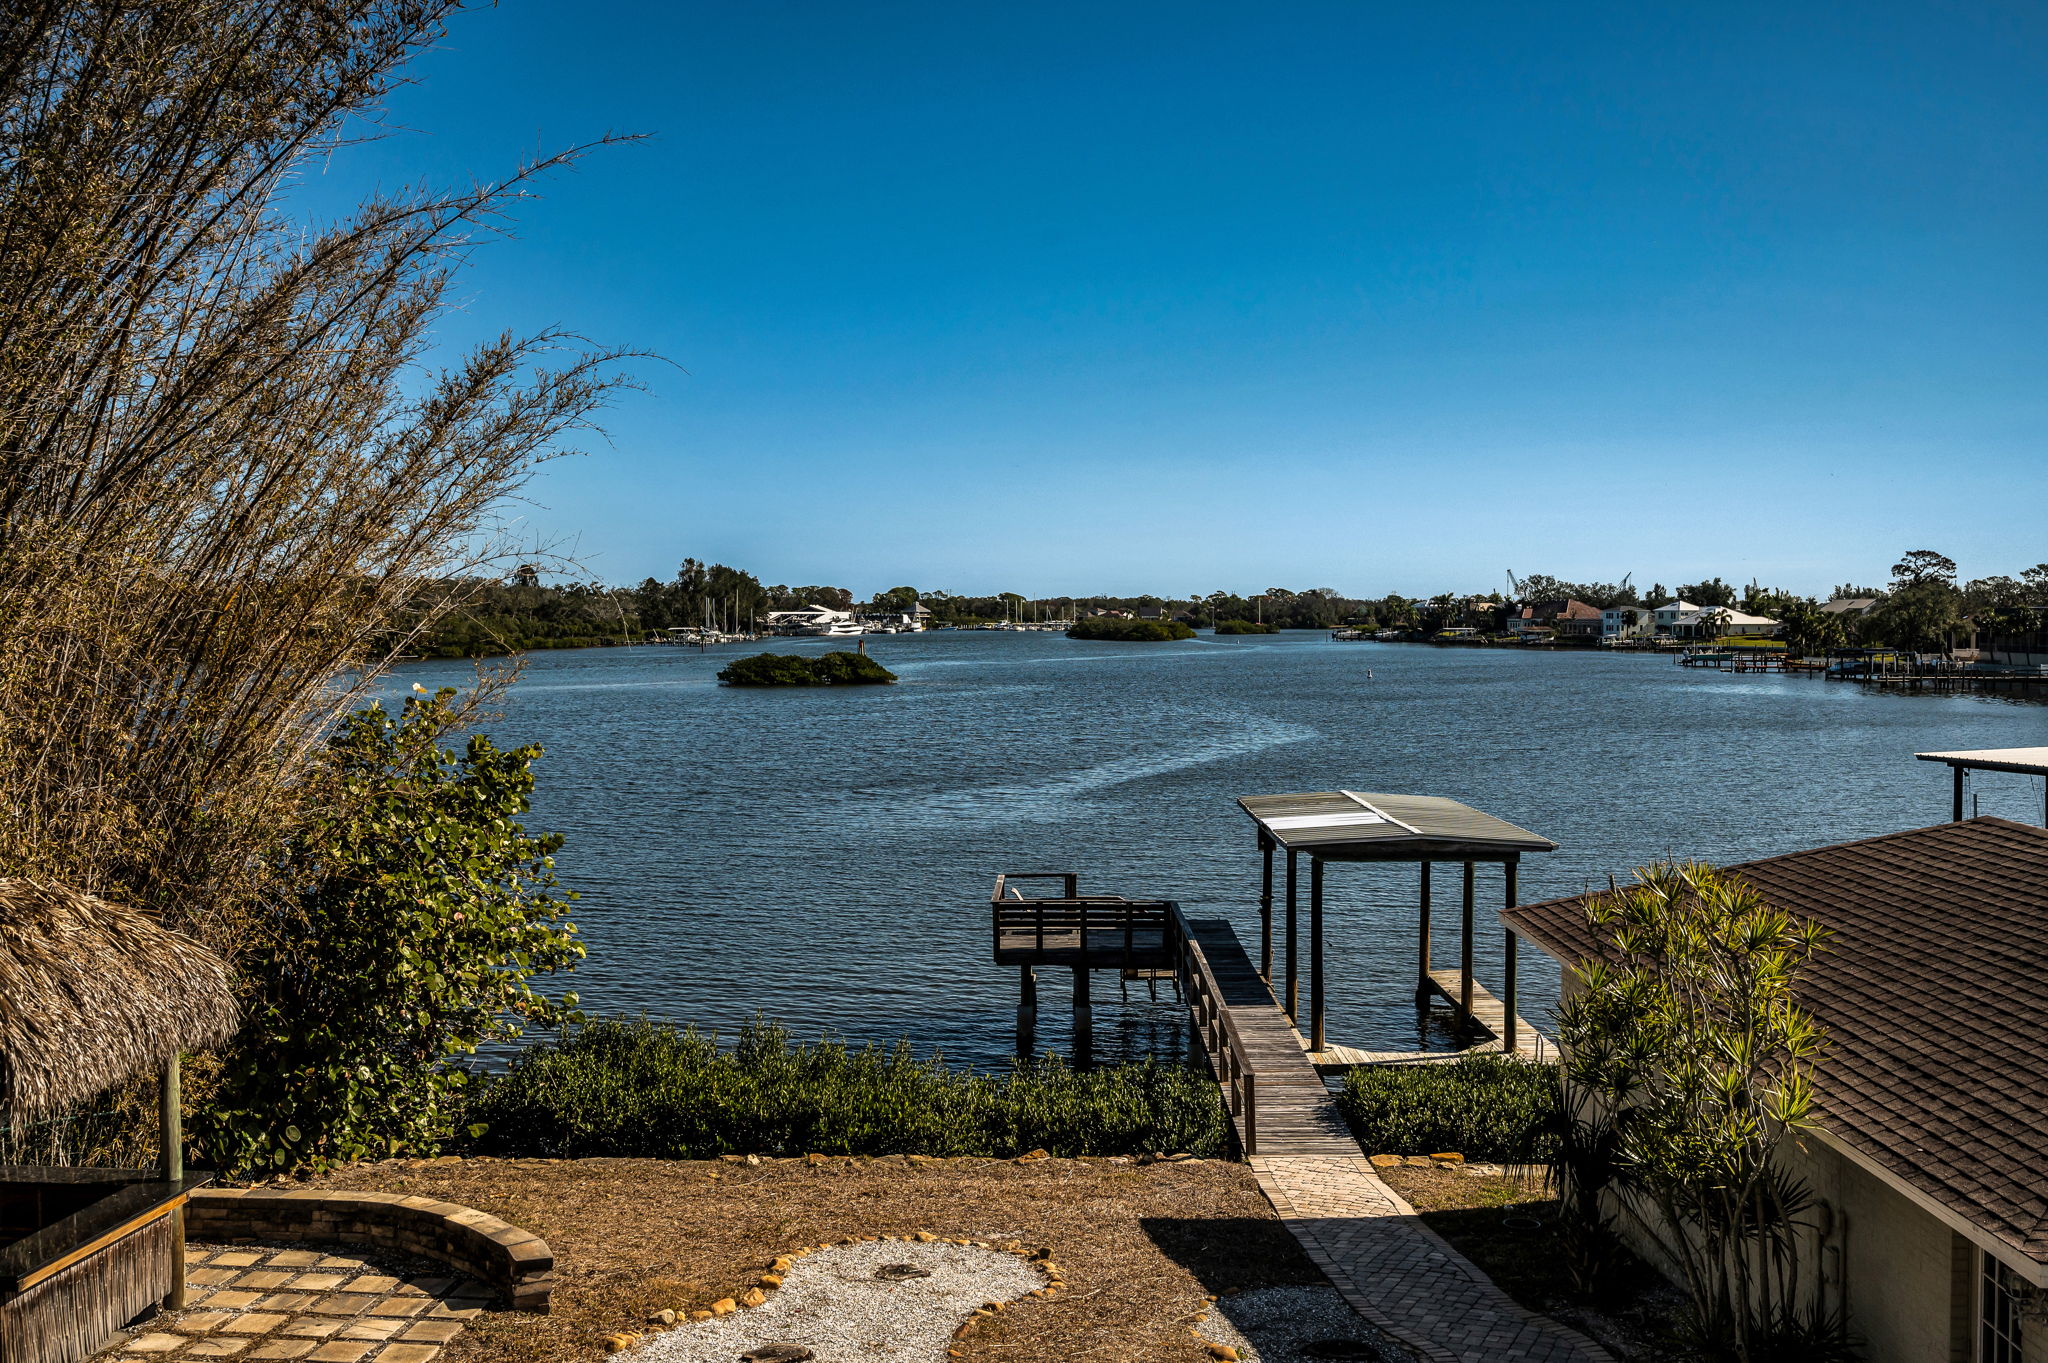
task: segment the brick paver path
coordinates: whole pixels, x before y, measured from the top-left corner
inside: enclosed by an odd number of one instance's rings
[[[1253,1157],[1250,1162],[1264,1191],[1309,1255],[1359,1314],[1430,1363],[1614,1363],[1610,1354],[1576,1332],[1522,1308],[1425,1226],[1362,1157],[1277,1155]]]
[[[305,1360],[309,1363],[430,1363],[490,1299],[490,1290],[465,1278],[430,1274],[396,1274],[362,1258],[317,1250],[188,1244],[188,1310],[155,1321],[95,1357],[105,1363],[183,1363],[187,1359]]]

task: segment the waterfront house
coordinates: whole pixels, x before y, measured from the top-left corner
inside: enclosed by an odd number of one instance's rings
[[[2039,1048],[2048,1013],[2048,830],[1986,816],[1732,866],[1774,905],[1829,928],[1831,939],[1807,967],[1797,997],[1827,1031],[1828,1046],[1818,1072],[1819,1129],[1786,1146],[1788,1167],[1812,1188],[1823,1261],[1870,1359],[1891,1363],[2048,1363],[2048,1071]],[[1604,943],[1587,921],[1583,896],[1502,911],[1507,926],[1560,960],[1568,995],[1576,985],[1575,964],[1598,956]]]
[[[1880,602],[1880,598],[1871,596],[1832,599],[1820,605],[1819,610],[1827,614],[1848,617],[1859,617],[1869,614]]]
[[[1745,637],[1762,638],[1775,636],[1783,628],[1778,620],[1744,612],[1734,607],[1700,607],[1673,603],[1684,608],[1662,607],[1656,612],[1658,632],[1675,638],[1710,639],[1724,637]]]
[[[1604,640],[1615,641],[1651,638],[1655,632],[1655,611],[1639,603],[1626,603],[1607,607],[1600,612],[1600,637]]]
[[[1560,638],[1596,638],[1600,634],[1602,614],[1598,609],[1575,599],[1565,599],[1523,603],[1506,608],[1504,625],[1510,634],[1523,635],[1547,629]]]

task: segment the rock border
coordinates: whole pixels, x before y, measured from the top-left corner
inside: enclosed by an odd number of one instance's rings
[[[195,1190],[185,1210],[187,1237],[200,1240],[273,1240],[395,1249],[444,1263],[497,1290],[508,1309],[539,1314],[550,1313],[554,1264],[553,1250],[537,1236],[487,1213],[428,1197],[393,1193],[259,1188]]]

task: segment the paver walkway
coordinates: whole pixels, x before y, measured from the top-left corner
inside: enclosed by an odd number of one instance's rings
[[[1521,1307],[1419,1220],[1414,1211],[1379,1178],[1363,1157],[1260,1155],[1249,1160],[1262,1188],[1292,1233],[1355,1310],[1429,1363],[1614,1363],[1611,1354],[1578,1333]]]
[[[149,1325],[97,1356],[104,1363],[181,1363],[188,1359],[305,1360],[309,1363],[430,1363],[491,1298],[490,1288],[446,1273],[398,1274],[351,1254],[279,1247],[193,1244],[188,1244],[188,1310]]]

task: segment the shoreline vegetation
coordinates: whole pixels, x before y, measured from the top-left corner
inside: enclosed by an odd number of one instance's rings
[[[1196,630],[1185,622],[1147,619],[1127,619],[1112,617],[1079,619],[1066,632],[1067,637],[1079,640],[1121,642],[1165,642],[1196,638]]]
[[[814,657],[765,653],[736,659],[717,674],[719,683],[735,687],[770,687],[891,684],[899,680],[896,675],[865,654],[837,651]]]
[[[936,629],[1071,620],[1077,630],[1132,622],[1214,629],[1219,636],[1299,630],[1392,630],[1419,641],[1479,643],[1487,636],[1505,640],[1510,613],[1523,607],[1576,603],[1599,610],[1630,606],[1647,611],[1680,600],[1705,609],[1739,611],[1781,622],[1779,643],[1805,654],[1851,645],[1942,651],[1973,635],[2041,635],[2048,612],[2048,564],[2039,564],[2014,577],[1998,575],[1963,581],[1953,560],[1929,549],[1905,553],[1885,587],[1837,584],[1824,599],[1752,583],[1742,586],[1713,577],[1676,586],[1570,581],[1539,573],[1509,580],[1510,591],[1354,598],[1327,587],[1298,591],[1274,586],[1249,596],[1221,591],[1175,598],[1154,595],[1029,597],[1009,592],[973,596],[898,585],[863,601],[844,586],[766,584],[744,570],[686,558],[673,579],[620,587],[590,580],[541,585],[539,566],[525,563],[504,580],[477,576],[438,579],[421,590],[391,637],[406,656],[452,658],[569,647],[648,643],[669,629],[692,628],[731,634],[755,633],[768,613],[814,605],[840,610],[899,613],[922,608]],[[1117,635],[1074,633],[1074,637],[1110,639]]]
[[[1208,1159],[1228,1156],[1231,1136],[1218,1088],[1206,1073],[1153,1059],[1077,1070],[1056,1056],[1021,1060],[1007,1073],[985,1074],[949,1067],[938,1054],[920,1060],[908,1045],[853,1047],[831,1040],[795,1044],[786,1030],[766,1021],[747,1024],[729,1050],[714,1035],[641,1020],[600,1020],[526,1048],[505,1073],[482,1081],[468,1108],[473,1154],[553,1158],[632,1157],[699,1159],[727,1155],[909,1155],[1008,1159],[1039,1150],[1058,1156],[1185,1154]]]

